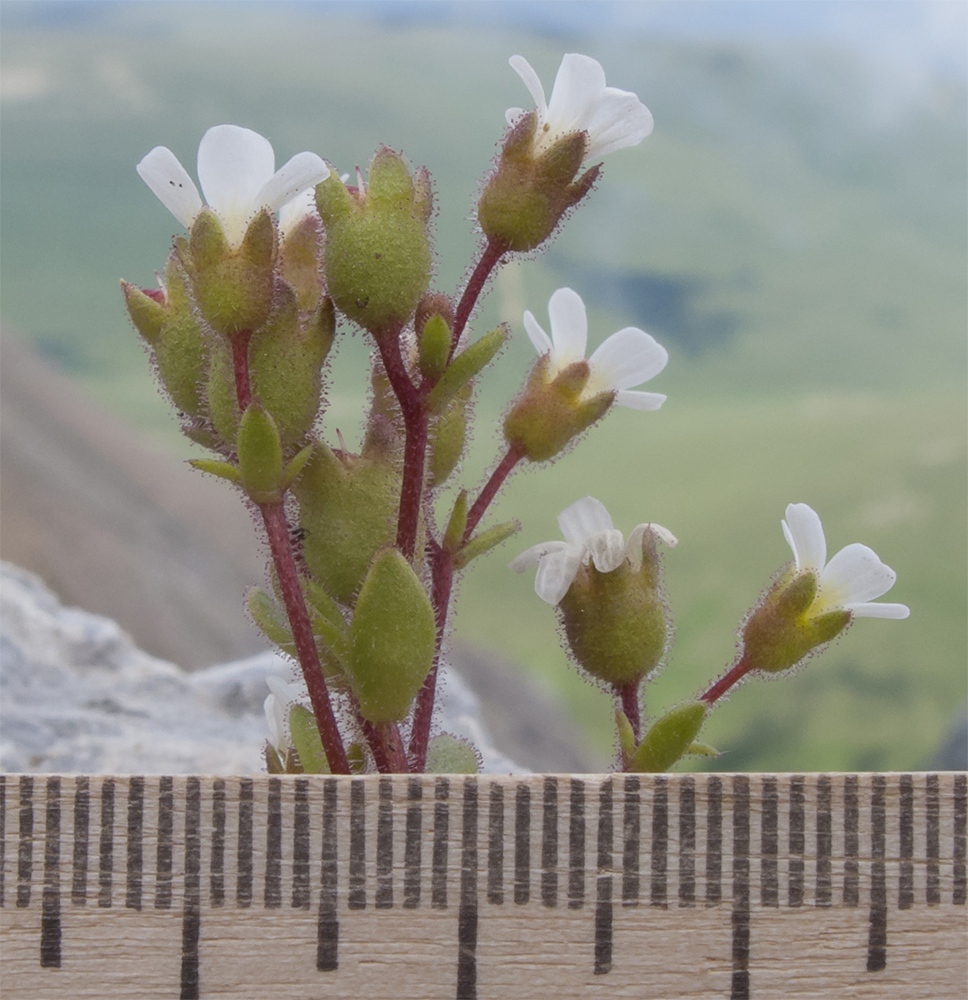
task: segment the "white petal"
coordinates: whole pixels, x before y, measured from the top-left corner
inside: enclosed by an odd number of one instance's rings
[[[547,118],[553,133],[560,134],[572,131],[587,131],[591,120],[606,91],[605,71],[595,59],[581,54],[569,53],[564,56],[558,71],[548,106]]]
[[[588,538],[587,547],[596,568],[599,572],[606,573],[611,572],[619,568],[625,560],[626,556],[625,542],[621,530],[611,529],[606,531],[594,533]]]
[[[590,139],[585,155],[587,159],[601,157],[622,148],[636,145],[653,132],[654,122],[652,114],[634,93],[613,88],[607,88],[587,128]]]
[[[560,513],[557,519],[559,527],[565,539],[571,544],[583,547],[591,535],[612,530],[614,526],[608,511],[600,501],[589,495],[575,502]]]
[[[139,175],[162,202],[183,226],[190,227],[203,204],[195,184],[172,152],[167,147],[159,146],[152,149],[138,164],[136,168]]]
[[[517,121],[525,112],[522,108],[515,107],[507,109],[505,116],[507,124],[513,126]]]
[[[855,543],[839,551],[820,574],[818,600],[823,601],[827,593],[836,593],[838,606],[847,607],[876,599],[886,593],[896,581],[896,573],[882,562],[873,550],[863,544]]]
[[[570,547],[568,543],[560,540],[554,540],[535,545],[521,553],[508,564],[508,568],[519,573],[531,568],[538,566],[542,558],[547,555]]]
[[[206,202],[218,215],[222,222],[230,242],[237,243],[241,241],[247,223],[258,207],[256,199],[262,189],[274,174],[274,153],[268,140],[251,130],[232,125],[220,125],[209,129],[202,138],[198,152],[198,176]]]
[[[569,288],[559,288],[549,299],[549,315],[554,347],[553,358],[554,368],[559,370],[574,361],[584,359],[587,342],[587,316],[584,302],[576,292]]]
[[[314,188],[309,188],[282,206],[279,211],[279,224],[281,232],[285,235],[295,229],[308,215],[318,215],[317,211]]]
[[[847,609],[856,617],[866,617],[892,619],[905,619],[909,617],[911,611],[906,605],[889,603],[862,603],[851,606]]]
[[[525,311],[523,318],[524,325],[527,333],[539,356],[543,356],[550,353],[553,349],[553,345],[551,339],[537,321],[530,311]]]
[[[642,564],[642,543],[646,531],[650,530],[670,548],[674,548],[678,543],[678,539],[667,529],[660,525],[653,523],[642,523],[635,527],[629,537],[627,545],[627,555],[634,569],[638,571]]]
[[[276,172],[262,188],[256,197],[254,208],[265,207],[274,212],[303,192],[314,187],[329,176],[330,171],[326,164],[317,154],[310,152],[302,152],[294,156]]]
[[[668,352],[652,336],[638,328],[626,327],[611,335],[596,349],[589,360],[592,371],[588,391],[626,390],[646,382],[661,372],[668,362]]]
[[[569,546],[564,549],[548,555],[540,561],[535,580],[535,592],[542,600],[552,605],[557,605],[565,595],[570,587],[580,566],[582,557],[581,550],[573,546]]]
[[[509,60],[510,65],[520,77],[531,94],[540,115],[543,119],[547,108],[544,89],[537,74],[525,58],[519,55],[513,55]],[[514,110],[521,109],[509,109],[508,116]]]
[[[819,517],[807,504],[789,504],[786,510],[786,520],[781,522],[784,534],[793,552],[796,571],[811,570],[818,574],[823,570],[826,559],[826,543],[822,525]]]
[[[659,393],[643,392],[628,390],[621,390],[616,393],[614,404],[641,411],[652,411],[660,409],[668,396]]]
[[[275,693],[270,693],[266,698],[264,704],[264,711],[270,735],[270,742],[280,753],[284,753],[289,744],[288,735],[286,731],[286,723],[288,715],[286,702],[277,697]]]

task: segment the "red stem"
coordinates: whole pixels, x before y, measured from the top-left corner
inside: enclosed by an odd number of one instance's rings
[[[467,541],[506,479],[519,461],[524,457],[523,453],[512,446],[493,472],[481,493],[469,510],[463,540]]]
[[[631,725],[637,744],[641,738],[641,724],[638,683],[632,682],[618,687],[617,692],[620,697],[622,709]]]
[[[489,239],[463,293],[455,314],[455,320],[452,334],[451,357],[454,352],[472,311],[490,274],[507,250],[507,245],[500,241]]]
[[[298,658],[307,687],[325,753],[332,773],[349,774],[350,770],[325,681],[299,579],[292,548],[288,522],[282,502],[259,505],[292,632]],[[237,401],[243,414],[252,400],[248,353],[251,331],[245,329],[231,338]]]
[[[432,602],[435,610],[437,633],[434,660],[432,667],[416,699],[409,751],[412,769],[422,774],[426,765],[426,756],[434,707],[439,661],[443,646],[453,582],[453,566],[450,553],[434,544],[431,558],[432,580]]]
[[[746,675],[751,668],[744,655],[731,669],[718,680],[702,695],[700,700],[713,704]]]
[[[330,699],[300,584],[291,546],[289,527],[282,503],[259,504],[269,542],[299,661],[308,690],[324,750],[332,773],[337,774],[349,774],[350,770]]]
[[[381,336],[378,340],[381,357],[391,385],[400,404],[405,426],[405,442],[404,461],[398,517],[397,547],[409,561],[413,562],[420,513],[424,491],[424,474],[428,434],[428,417],[419,394],[406,370],[400,351],[399,333]]]

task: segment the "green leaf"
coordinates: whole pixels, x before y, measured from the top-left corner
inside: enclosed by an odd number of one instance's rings
[[[240,469],[226,462],[210,459],[196,459],[190,460],[188,464],[200,471],[214,475],[234,483],[239,483],[243,477]]]
[[[331,772],[321,740],[314,714],[303,705],[296,704],[291,707],[289,715],[289,727],[292,740],[305,773],[319,774]]]
[[[520,530],[521,526],[517,520],[512,520],[493,527],[472,538],[456,555],[453,560],[455,569],[463,569],[469,562],[492,549]]]
[[[666,771],[686,753],[701,729],[706,717],[708,706],[704,701],[688,702],[672,710],[656,722],[650,729],[638,747],[629,766],[629,770],[638,773],[657,773]]]
[[[502,326],[491,331],[469,346],[459,355],[454,358],[437,384],[427,398],[427,406],[430,411],[440,410],[461,388],[477,375],[493,359],[508,337],[507,329]]]
[[[627,768],[633,757],[636,748],[634,731],[630,722],[624,711],[616,706],[615,717],[623,765]]]
[[[426,759],[426,772],[438,774],[476,774],[479,769],[479,760],[477,751],[469,742],[449,734],[442,734],[429,740]]]
[[[246,409],[240,421],[237,442],[237,446],[243,486],[251,499],[258,504],[279,502],[282,498],[283,488],[283,462],[281,442],[276,424],[272,417],[257,400],[253,400]]]
[[[363,717],[374,723],[398,721],[405,717],[432,666],[436,640],[436,625],[434,611],[422,584],[403,555],[394,548],[385,548],[375,556],[360,591],[350,629],[350,642],[347,665]]]

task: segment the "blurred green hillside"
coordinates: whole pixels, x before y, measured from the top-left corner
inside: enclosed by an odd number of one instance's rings
[[[271,137],[279,163],[307,147],[349,172],[385,142],[431,170],[437,189],[438,288],[458,287],[478,243],[471,219],[476,189],[498,147],[506,108],[529,100],[506,58],[518,51],[533,63],[549,90],[562,51],[585,51],[602,61],[611,84],[636,91],[656,115],[656,131],[641,147],[608,157],[598,191],[574,214],[547,254],[507,267],[487,300],[476,329],[508,319],[516,337],[481,387],[480,422],[463,481],[476,483],[496,454],[492,428],[534,355],[519,321],[525,307],[544,320],[548,295],[562,283],[574,286],[590,306],[593,344],[622,325],[640,324],[670,348],[670,367],[648,387],[670,395],[659,414],[616,413],[552,468],[513,479],[494,515],[521,519],[523,533],[469,574],[460,591],[459,635],[498,647],[564,693],[599,750],[611,740],[608,699],[578,679],[557,644],[553,615],[504,564],[522,547],[557,535],[556,513],[586,492],[601,498],[625,532],[644,519],[666,524],[682,541],[666,558],[677,637],[672,661],[654,688],[655,711],[696,691],[730,662],[737,623],[788,553],[778,525],[788,501],[807,501],[823,516],[831,551],[864,540],[899,572],[893,598],[913,607],[909,622],[861,621],[823,658],[786,683],[746,685],[714,718],[708,737],[731,751],[716,763],[727,768],[910,768],[924,765],[966,693],[966,95],[963,83],[927,78],[900,89],[846,51],[815,45],[529,36],[515,31],[341,19],[299,6],[143,3],[112,6],[100,16],[59,26],[9,20],[0,38],[3,69],[0,222],[3,319],[130,421],[183,447],[121,306],[118,277],[151,286],[178,225],[135,175],[134,165],[154,144],[168,145],[193,173],[198,139],[212,123],[241,123]],[[358,420],[367,343],[346,330],[335,360],[324,432],[352,432]]]

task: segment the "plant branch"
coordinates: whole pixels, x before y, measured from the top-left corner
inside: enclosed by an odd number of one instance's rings
[[[490,238],[484,248],[458,304],[455,314],[450,356],[452,357],[472,311],[491,273],[507,251],[507,244]]]
[[[282,502],[259,505],[269,542],[299,661],[309,694],[324,750],[333,774],[349,774],[350,770],[320,662],[292,551],[288,523]]]
[[[702,695],[700,700],[705,701],[711,705],[713,704],[745,676],[751,670],[751,664],[748,663],[744,654],[737,663]]]
[[[617,692],[620,698],[622,709],[632,728],[637,744],[641,739],[641,716],[639,698],[639,686],[637,682],[631,682],[617,688]]]
[[[524,457],[522,452],[512,446],[495,469],[469,511],[463,541],[467,541],[508,476],[520,460]]]

